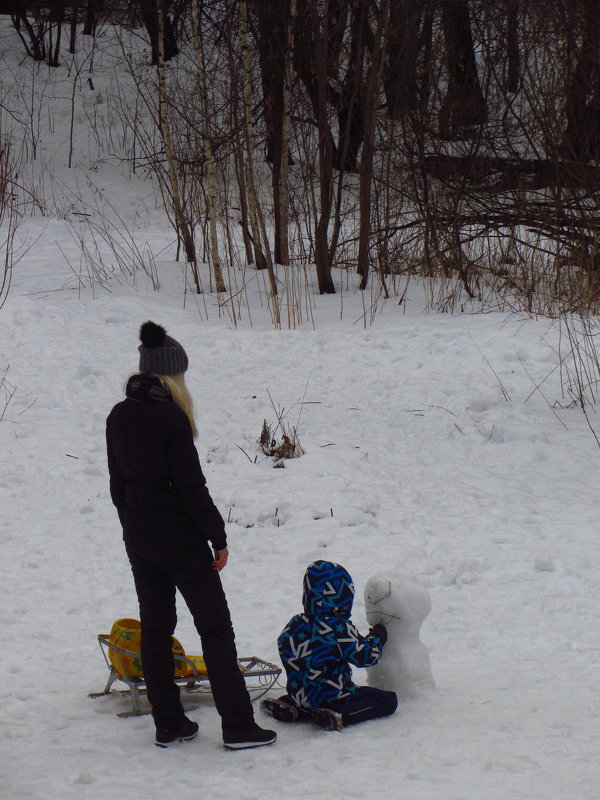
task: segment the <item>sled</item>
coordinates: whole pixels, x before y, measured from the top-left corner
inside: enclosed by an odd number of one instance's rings
[[[142,709],[141,699],[146,693],[146,688],[139,649],[131,649],[115,642],[112,634],[98,634],[98,644],[110,673],[103,691],[90,693],[88,697],[95,698],[116,694],[112,690],[113,685],[119,681],[125,684],[128,688],[118,693],[123,696],[129,696],[131,707],[129,711],[118,712],[118,716],[125,717],[143,715],[151,712]],[[209,694],[210,686],[206,669],[202,656],[186,655],[175,638],[173,652],[176,667],[174,682],[187,692]],[[281,673],[281,668],[259,657],[238,657],[238,665],[245,680],[250,699],[254,701],[266,694],[276,683]]]

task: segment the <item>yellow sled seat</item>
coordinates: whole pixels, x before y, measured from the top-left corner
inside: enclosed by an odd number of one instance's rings
[[[188,677],[194,675],[192,665],[195,666],[199,677],[208,679],[208,674],[203,657],[199,655],[188,655],[186,657],[192,664],[184,663],[180,666],[176,668],[176,676],[179,671],[181,672],[181,677]]]
[[[125,618],[114,621],[108,640],[109,647],[108,651],[110,663],[119,677],[143,678],[143,672],[141,658],[141,623],[134,619]],[[207,672],[203,657],[198,655],[188,656],[180,642],[172,636],[172,649],[175,660],[175,678],[192,676],[206,678]]]
[[[89,693],[91,698],[110,694],[113,683],[119,680],[127,685],[132,707],[130,712],[121,712],[119,716],[130,716],[149,712],[141,709],[140,695],[146,691],[141,654],[141,624],[139,620],[128,618],[122,618],[113,623],[110,634],[99,634],[98,639],[105,661],[109,669],[109,675],[105,688],[102,692]],[[175,663],[174,682],[189,691],[210,692],[208,673],[202,655],[187,655],[182,645],[176,638],[172,636],[172,649]],[[252,701],[266,693],[275,683],[281,673],[281,668],[259,658],[254,657],[238,658],[238,665],[246,681],[247,688]]]

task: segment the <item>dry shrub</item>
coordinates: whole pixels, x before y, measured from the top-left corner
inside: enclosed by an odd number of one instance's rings
[[[268,424],[266,418],[264,421],[258,443],[262,452],[268,457],[272,457],[277,467],[284,467],[284,463],[286,459],[298,458],[305,453],[298,439],[296,427],[287,425],[280,415],[277,423],[274,428]]]

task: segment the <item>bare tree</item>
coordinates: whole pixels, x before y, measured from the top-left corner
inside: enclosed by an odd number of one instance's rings
[[[512,93],[517,92],[520,84],[521,63],[518,32],[520,11],[519,4],[519,0],[505,0],[506,6],[507,32],[507,77],[506,81],[507,91]]]
[[[328,117],[327,100],[328,94],[327,83],[328,79],[327,60],[328,37],[325,25],[327,17],[322,17],[319,11],[317,0],[309,0],[309,8],[315,52],[316,96],[317,118],[319,175],[319,215],[315,231],[315,260],[320,294],[330,294],[335,293],[331,270],[332,266],[332,256],[329,248],[328,233],[333,204],[333,181],[334,149]]]
[[[257,20],[256,33],[256,44],[258,49],[263,97],[263,109],[266,131],[267,159],[272,165],[272,179],[274,226],[274,258],[276,263],[288,264],[286,193],[289,137],[290,69],[291,54],[293,49],[293,27],[296,15],[296,1],[292,5],[291,0],[253,0],[252,5]]]
[[[392,119],[401,119],[406,112],[415,110],[419,107],[421,77],[419,73],[419,59],[431,35],[431,12],[428,13],[427,0],[399,0],[390,3],[389,20],[383,82],[388,116]]]
[[[248,209],[252,231],[253,244],[257,268],[264,259],[269,276],[271,295],[273,299],[276,325],[280,325],[279,307],[276,299],[277,295],[277,284],[260,204],[256,188],[254,165],[254,155],[255,145],[252,110],[253,104],[252,80],[249,47],[248,26],[248,10],[246,0],[239,0],[242,61],[244,77],[244,113],[246,140],[246,174],[248,189]]]
[[[163,20],[164,18],[162,0],[156,0],[158,25],[157,49],[158,53],[157,67],[158,83],[158,121],[164,148],[171,195],[177,230],[183,244],[186,260],[191,264],[197,291],[201,292],[197,268],[196,253],[193,230],[185,213],[182,202],[176,159],[174,151],[170,125],[164,53],[165,44]]]
[[[0,141],[0,292],[0,310],[6,301],[11,284],[14,256],[14,241],[16,232],[20,219],[17,209],[15,179],[17,168],[12,162],[10,154],[10,146],[6,143]]]
[[[371,198],[372,176],[375,136],[376,112],[378,104],[385,53],[388,42],[387,32],[389,19],[389,0],[382,0],[377,16],[371,62],[366,81],[365,128],[365,134],[361,160],[360,179],[360,221],[358,259],[358,271],[361,277],[360,290],[366,289],[369,274],[371,219]]]
[[[575,160],[600,159],[600,4],[595,0],[579,0],[572,5],[576,17],[581,15],[581,42],[577,63],[568,90],[565,109],[567,125],[562,144],[562,151],[566,156]]]
[[[487,120],[487,109],[479,79],[475,55],[468,2],[464,0],[440,0],[443,27],[446,46],[446,56],[448,83],[447,93],[440,114],[440,133],[446,139],[463,138]]]
[[[200,21],[200,11],[198,5],[198,0],[192,0],[192,21],[196,74],[201,116],[204,124],[203,139],[208,179],[208,204],[211,260],[217,293],[226,291],[219,253],[217,227],[217,185],[215,161],[213,152],[211,122],[205,76],[202,36]]]
[[[159,51],[162,46],[162,60],[167,61],[174,57],[179,51],[176,40],[174,26],[169,11],[169,0],[139,0],[141,15],[149,36],[152,50],[152,64],[157,65],[161,56]]]
[[[275,229],[276,260],[285,266],[290,263],[288,234],[289,216],[289,147],[291,128],[292,60],[292,55],[294,47],[294,28],[297,11],[297,0],[291,0],[289,17],[287,29],[287,46],[284,75],[283,105],[280,166],[278,178],[277,193],[274,197],[275,213]]]

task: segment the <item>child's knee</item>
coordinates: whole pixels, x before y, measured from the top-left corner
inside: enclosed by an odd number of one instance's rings
[[[397,709],[398,705],[398,699],[396,693],[391,691],[384,691],[381,693],[385,696],[381,699],[383,700],[382,706],[384,710],[383,716],[388,715],[394,714]]]

